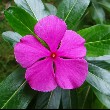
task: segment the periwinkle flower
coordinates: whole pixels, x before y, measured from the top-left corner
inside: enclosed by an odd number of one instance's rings
[[[84,58],[86,54],[86,49],[84,45],[85,41],[80,35],[75,32],[71,30],[67,30],[67,27],[65,22],[57,17],[53,15],[44,18],[39,21],[35,26],[34,30],[37,36],[43,40],[48,44],[49,49],[45,48],[35,37],[31,35],[27,35],[22,38],[21,38],[20,42],[15,45],[14,50],[15,57],[18,63],[20,63],[22,67],[26,68],[26,72],[25,77],[32,89],[39,91],[47,92],[53,90],[58,86],[64,89],[74,89],[80,87],[84,82],[86,78],[88,71],[88,65],[85,59]]]

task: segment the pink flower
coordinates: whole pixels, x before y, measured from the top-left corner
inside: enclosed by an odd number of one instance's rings
[[[52,15],[49,16],[44,18],[39,21],[35,26],[35,33],[43,40],[47,43],[50,49],[49,50],[39,43],[39,42],[35,37],[31,35],[27,35],[23,37],[20,41],[20,42],[15,45],[14,50],[15,57],[18,63],[20,63],[22,67],[26,68],[26,73],[25,77],[32,89],[45,92],[51,91],[55,89],[58,86],[64,89],[74,89],[80,87],[84,82],[86,78],[88,71],[88,65],[84,57],[86,54],[86,49],[84,45],[85,41],[80,35],[75,32],[71,30],[67,30],[67,28],[65,22],[57,17]]]

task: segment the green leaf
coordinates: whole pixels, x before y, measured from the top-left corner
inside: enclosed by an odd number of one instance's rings
[[[102,82],[105,82],[105,85],[101,85],[101,82],[94,82],[98,84],[99,87],[100,85],[104,88],[108,87],[106,86],[109,85],[110,85],[110,79],[109,81],[110,73],[110,62],[107,61],[110,60],[110,56],[109,55],[107,56],[103,56],[92,58],[87,58],[88,62],[96,67],[92,67],[92,71],[90,67],[90,72],[91,70],[93,74],[94,72],[94,75],[98,76],[98,78],[101,78]],[[106,90],[105,89],[102,90],[104,91],[105,90],[105,92],[100,91],[100,90],[93,88],[93,90],[98,99],[103,103],[101,104],[103,104],[108,108],[110,108],[110,94],[105,94]],[[108,90],[109,92],[109,87],[107,88]],[[95,81],[94,78],[93,80]]]
[[[10,103],[9,102],[18,91],[20,87],[21,88],[25,83],[24,82],[24,70],[23,70],[20,68],[18,68],[18,69],[8,76],[6,80],[5,80],[1,83],[0,84],[0,108],[3,108],[8,104],[6,103]]]
[[[21,35],[15,32],[9,31],[5,32],[3,32],[2,35],[3,39],[7,41],[12,45],[14,46],[17,42],[19,42],[22,37]]]
[[[71,105],[71,95],[70,90],[62,90],[62,103],[63,109],[71,109],[72,108]]]
[[[60,105],[61,95],[61,88],[57,88],[52,92],[51,93],[47,107],[47,109],[58,109]]]
[[[40,20],[42,18],[51,14],[56,14],[56,8],[52,5],[46,4],[46,7],[44,3],[43,5],[43,2],[40,0],[14,0],[17,5],[18,6],[25,10],[26,11],[32,16],[38,20]]]
[[[78,100],[78,104],[74,104],[77,105],[77,109],[84,109],[91,108],[91,106],[94,101],[94,96],[96,95],[94,95],[92,90],[89,84],[85,81],[85,82],[80,88],[76,89],[77,93]],[[74,96],[73,99],[74,101]]]
[[[47,10],[48,10],[50,14],[48,15],[52,14],[50,15],[56,15],[57,11],[56,7],[51,4],[47,3],[44,4],[44,5]]]
[[[99,100],[97,97],[94,97],[94,100],[91,105],[90,109],[107,109]],[[95,96],[96,96],[96,95],[95,94]],[[91,102],[91,101],[90,100],[90,102]]]
[[[16,70],[7,77],[6,80],[5,80],[1,83],[0,84],[0,108],[3,109],[23,109],[27,108],[28,105],[33,97],[34,97],[35,93],[33,90],[31,90],[28,86],[24,86],[26,85],[26,82],[24,78],[24,71],[25,73],[24,69],[19,68]]]
[[[104,0],[105,1],[99,2],[98,2],[100,5],[108,11],[110,12],[110,2],[108,2]]]
[[[110,79],[109,81],[110,76],[110,72],[107,70],[97,66],[98,65],[93,64],[91,63],[93,62],[89,63],[89,73],[87,77],[86,81],[99,91],[104,94],[107,95],[109,95],[110,97]]]
[[[106,94],[103,94],[100,92],[94,89],[94,92],[95,94],[102,104],[104,104],[109,110],[110,108],[110,96],[104,95]]]
[[[76,26],[80,19],[83,15],[88,6],[90,2],[90,0],[63,0],[60,4],[58,8],[57,16],[63,19],[63,21],[64,19],[68,27],[68,29],[72,29]]]
[[[36,105],[36,109],[58,109],[60,105],[61,95],[61,89],[60,88],[56,88],[55,90],[50,93],[40,93],[40,95],[38,95]]]
[[[77,90],[70,90],[71,98],[71,105],[72,109],[77,109],[78,107],[78,97]]]
[[[95,25],[97,26],[93,26],[89,28],[88,28],[78,31],[78,32],[81,36],[85,38],[86,42],[85,45],[87,49],[87,56],[95,56],[93,57],[98,56],[109,55],[110,53],[110,26],[108,25]]]
[[[87,61],[99,67],[107,70],[110,71],[110,55],[104,55],[106,56],[94,57],[88,57],[85,59],[89,60]]]
[[[13,29],[21,35],[24,36],[28,34],[30,34],[34,35],[34,27],[37,22],[32,16],[22,9],[17,7],[10,7],[9,9],[5,11],[5,16],[7,20]]]
[[[105,20],[105,13],[102,7],[101,7],[96,3],[92,2],[92,7],[91,11],[92,13],[92,17],[95,21],[97,24],[103,24]]]
[[[61,102],[62,100],[62,105],[63,109],[76,109],[77,108],[78,100],[77,94],[76,90],[63,90],[62,88],[62,96],[61,100],[62,98]]]
[[[38,109],[46,109],[47,107],[48,102],[51,94],[51,92],[45,93],[43,93],[39,92],[37,97],[36,106],[35,108]]]

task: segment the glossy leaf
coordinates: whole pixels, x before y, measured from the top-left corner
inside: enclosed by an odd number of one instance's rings
[[[90,0],[63,0],[60,4],[58,8],[57,16],[63,19],[63,21],[64,19],[68,27],[68,29],[73,29],[79,21],[81,17],[82,17],[90,2]]]
[[[101,7],[97,4],[93,2],[92,3],[92,10],[91,8],[92,13],[92,17],[95,21],[97,24],[103,24],[105,20],[105,13],[102,7]]]
[[[109,55],[110,53],[110,26],[108,25],[95,25],[97,26],[92,26],[92,27],[81,30],[78,32],[81,36],[85,38],[86,42],[85,45],[87,49],[87,56],[98,56]]]
[[[56,88],[51,94],[47,107],[47,109],[58,109],[60,105],[61,95],[61,88]]]
[[[36,109],[58,109],[60,105],[61,95],[61,89],[60,88],[56,88],[53,92],[49,93],[40,93],[37,98],[36,107]]]
[[[3,107],[6,109],[10,109],[8,108],[12,109],[16,109],[14,108],[19,109],[26,109],[28,105],[31,101],[34,96],[35,96],[37,92],[33,90],[27,85],[25,87],[25,85],[19,89],[18,93],[14,96],[13,97],[6,105],[6,106]]]
[[[7,104],[8,102],[9,104],[9,102],[13,97],[13,96],[17,95],[16,94],[19,90],[19,89],[23,87],[25,83],[24,82],[24,70],[23,70],[20,68],[18,69],[11,74],[5,79],[7,80],[5,80],[1,83],[0,84],[0,108],[4,108]]]
[[[110,72],[107,70],[101,68],[91,63],[89,63],[89,73],[87,78],[86,81],[99,91],[102,93],[110,96],[110,79],[109,81],[110,76]]]
[[[91,105],[90,109],[107,109],[107,107],[106,107],[101,103],[97,97],[94,97],[94,100]],[[90,102],[91,102],[91,101],[90,100]]]
[[[78,97],[77,90],[73,89],[74,90],[70,90],[71,98],[71,105],[72,109],[77,109],[78,107]]]
[[[37,22],[32,16],[22,9],[17,7],[10,7],[9,9],[5,11],[5,16],[7,20],[13,29],[21,35],[24,36],[28,34],[33,34],[34,36],[34,27]]]
[[[14,46],[17,42],[19,42],[22,37],[21,35],[15,32],[9,31],[5,32],[3,32],[2,35],[3,39],[7,41],[12,45]]]
[[[110,109],[110,96],[104,95],[106,94],[103,94],[100,92],[94,89],[94,92],[97,97],[100,101],[101,102],[109,109]]]
[[[0,108],[3,109],[23,109],[27,108],[27,107],[31,100],[34,96],[37,93],[35,92],[28,87],[30,86],[25,86],[26,84],[26,82],[24,78],[24,71],[25,73],[24,69],[19,68],[16,70],[5,79],[7,80],[5,80],[1,83],[0,84]]]
[[[62,90],[62,103],[63,109],[71,109],[72,108],[71,101],[71,95],[70,90]]]
[[[62,101],[61,99],[63,109],[77,109],[78,102],[78,98],[76,90],[63,90],[62,88],[62,99],[61,97]]]
[[[105,1],[99,2],[98,2],[100,5],[108,11],[110,12],[110,2],[103,0]]]
[[[110,70],[109,72],[110,68],[110,66],[109,68],[110,63],[106,62],[106,59],[102,59],[105,57],[99,57],[101,58],[97,58],[97,60],[92,59],[94,60],[90,59],[92,58],[89,59],[88,57],[89,67],[89,74],[87,78],[87,82],[89,82],[94,88],[95,86],[95,89],[106,95],[110,96],[110,79],[109,81],[110,75]]]
[[[44,3],[45,8],[49,11],[49,15],[56,15],[57,11],[57,8],[53,5],[48,3]]]
[[[93,58],[89,58],[87,59],[89,63],[93,64],[95,67],[95,68],[92,69],[93,70],[94,69],[95,71],[96,66],[97,68],[98,66],[97,70],[97,74],[96,72],[93,73],[96,75],[101,78],[102,78],[102,81],[106,81],[107,84],[104,85],[104,87],[106,87],[108,83],[110,85],[110,79],[109,81],[110,73],[110,62],[107,62],[110,60],[110,56],[108,55],[109,56],[105,55],[107,56],[102,56]],[[107,95],[102,92],[98,90],[93,88],[93,90],[98,99],[103,103],[101,104],[103,104],[108,108],[110,108],[110,96],[108,93]],[[101,73],[98,68],[100,68],[101,71],[102,69]],[[108,89],[109,91],[109,88]]]
[[[51,92],[45,93],[39,92],[37,97],[36,106],[35,108],[38,109],[46,109],[47,107],[48,102],[51,94]]]
[[[47,5],[43,4],[44,3],[40,0],[14,0],[17,5],[26,11],[32,16],[38,20],[39,20],[44,17],[51,14],[56,14],[55,10],[56,12],[56,8],[52,5],[45,4]]]

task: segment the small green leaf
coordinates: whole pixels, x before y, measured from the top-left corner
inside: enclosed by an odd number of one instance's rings
[[[19,68],[11,74],[5,79],[7,80],[5,80],[1,83],[0,84],[0,108],[4,108],[9,102],[13,97],[15,94],[16,96],[16,93],[20,90],[18,89],[22,88],[22,85],[23,87],[25,83],[24,82],[24,73],[25,71],[23,69]]]
[[[99,2],[98,2],[100,5],[108,11],[110,12],[110,2],[103,0],[105,1]]]
[[[28,87],[30,86],[25,86],[26,84],[26,82],[24,78],[24,73],[25,73],[24,69],[19,68],[16,70],[7,77],[5,81],[4,79],[4,81],[0,83],[0,108],[3,109],[23,109],[27,108],[27,107],[31,100],[34,96],[37,93],[35,92]]]
[[[60,105],[61,95],[61,89],[60,88],[56,88],[55,90],[50,93],[40,93],[40,95],[38,95],[36,105],[36,109],[58,109]]]
[[[51,15],[56,15],[57,11],[56,7],[51,4],[47,3],[44,4],[44,5],[47,11],[48,10],[49,11]]]
[[[103,24],[105,20],[105,13],[102,7],[101,7],[97,4],[93,2],[92,1],[92,6],[91,10],[92,14],[92,18],[96,21],[97,24]]]
[[[110,97],[110,79],[109,81],[110,76],[110,72],[107,70],[99,67],[91,63],[89,63],[89,73],[87,77],[86,81],[99,91],[102,93],[106,95],[109,95]]]
[[[45,93],[39,92],[37,97],[36,106],[35,108],[38,109],[46,109],[48,103],[51,93],[52,92]]]
[[[27,85],[23,84],[26,83],[25,81],[22,85],[24,86],[20,86],[18,91],[16,92],[19,92],[15,94],[11,99],[3,108],[6,109],[10,109],[8,108],[13,109],[26,109],[28,105],[31,101],[34,96],[35,96],[37,92],[33,90]]]
[[[110,57],[108,54],[107,56],[103,56],[92,58],[87,58],[88,61],[91,65],[92,63],[92,68],[90,67],[89,71],[90,71],[95,74],[93,75],[97,77],[97,81],[99,82],[96,82],[95,81],[95,79],[93,79],[93,83],[91,83],[93,87],[94,87],[96,88],[93,88],[92,88],[95,94],[102,104],[103,104],[108,108],[110,108],[110,94],[108,93],[106,94],[107,91],[109,91],[110,81],[110,62],[108,62],[108,60],[110,61]],[[102,82],[106,82],[105,83],[103,86]],[[97,84],[97,88],[95,85],[95,83]],[[100,81],[98,81],[99,79],[100,77]],[[101,87],[101,91],[100,89]]]
[[[63,0],[60,4],[58,8],[57,16],[63,19],[63,21],[64,19],[68,27],[68,29],[72,29],[76,26],[80,19],[83,15],[88,6],[90,2],[90,0]]]
[[[60,105],[61,97],[61,88],[57,88],[52,92],[51,93],[47,107],[47,109],[58,109]]]
[[[20,35],[24,36],[28,34],[30,34],[34,35],[34,27],[37,22],[32,16],[22,9],[17,7],[10,7],[9,9],[5,11],[5,16],[7,20],[14,30],[20,34]]]
[[[94,88],[94,92],[97,97],[100,101],[102,103],[109,109],[110,109],[110,96],[108,96],[104,94],[103,94],[95,89]]]
[[[14,46],[17,42],[20,42],[20,39],[23,37],[21,35],[15,32],[9,31],[5,32],[3,32],[2,35],[3,39],[7,41],[12,45]]]
[[[87,49],[87,56],[91,57],[90,56],[94,57],[97,56],[109,55],[110,53],[110,26],[108,25],[95,25],[97,26],[93,26],[89,28],[88,28],[78,31],[78,32],[81,36],[85,38],[86,42],[85,45]]]
[[[63,109],[72,109],[71,100],[71,95],[70,90],[62,90],[62,103]],[[74,99],[73,98],[73,100],[74,100]]]
[[[37,21],[44,17],[45,17],[51,14],[56,14],[56,9],[53,5],[47,4],[46,5],[40,0],[14,0],[17,5],[18,6],[25,10],[26,11],[32,16],[37,19]]]
[[[77,109],[78,107],[77,108],[78,102],[78,98],[76,90],[63,90],[62,88],[62,96],[61,100],[62,98],[61,102],[62,100],[62,105],[63,109]]]

